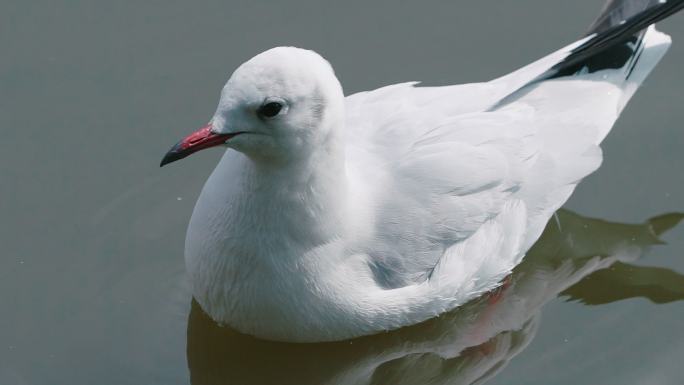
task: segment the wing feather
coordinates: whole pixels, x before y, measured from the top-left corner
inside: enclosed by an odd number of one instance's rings
[[[347,171],[354,179],[373,183],[354,183],[365,188],[363,194],[375,212],[370,236],[358,244],[356,251],[367,255],[371,266],[382,286],[394,288],[424,281],[441,265],[457,266],[453,255],[475,264],[468,268],[492,273],[512,268],[541,233],[551,215],[567,200],[579,181],[600,166],[602,157],[599,145],[609,131],[627,100],[667,49],[670,39],[651,28],[645,35],[644,49],[636,65],[538,81],[536,77],[566,57],[582,40],[507,76],[489,82],[445,87],[416,87],[416,83],[404,83],[350,96],[347,101],[348,121]],[[449,263],[442,260],[445,255],[451,255]]]

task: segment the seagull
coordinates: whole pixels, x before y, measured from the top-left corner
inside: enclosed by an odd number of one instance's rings
[[[602,161],[600,144],[635,91],[666,52],[671,38],[655,29],[652,24],[684,8],[684,0],[610,0],[583,38],[514,72],[489,82],[424,88],[413,81],[346,96],[330,64],[314,51],[281,46],[263,52],[238,67],[222,89],[216,111],[208,124],[180,141],[163,157],[162,166],[203,149],[219,146],[228,148],[202,189],[191,218],[185,240],[185,260],[195,300],[212,319],[237,331],[264,339],[295,342],[337,341],[386,331],[426,321],[499,287],[541,234],[548,220],[564,204],[582,178],[596,170]]]

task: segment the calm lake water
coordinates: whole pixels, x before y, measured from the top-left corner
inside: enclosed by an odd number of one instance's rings
[[[605,160],[601,169],[584,181],[504,288],[430,322],[394,332],[335,344],[295,345],[258,341],[214,325],[191,301],[182,255],[185,229],[199,190],[220,155],[220,150],[202,152],[183,162],[159,170],[159,159],[174,142],[209,119],[224,81],[241,62],[274,45],[293,45],[315,49],[332,62],[347,94],[401,81],[420,80],[433,86],[486,80],[505,74],[577,38],[601,8],[601,0],[524,0],[504,2],[340,2],[323,6],[323,2],[40,1],[5,0],[0,8],[0,161],[0,240],[4,248],[0,261],[0,384],[447,384],[684,384],[684,224],[677,226],[684,208],[684,112],[681,97],[684,92],[684,15],[677,15],[660,26],[676,43],[632,101],[604,144]]]

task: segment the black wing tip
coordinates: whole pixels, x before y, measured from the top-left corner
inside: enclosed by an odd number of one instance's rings
[[[575,49],[567,58],[550,69],[541,80],[550,79],[574,75],[580,71],[590,73],[605,69],[617,69],[622,68],[630,63],[635,64],[633,58],[638,56],[643,48],[643,42],[644,30],[649,26],[672,15],[684,8],[684,0],[650,0],[646,1],[632,0],[610,0],[606,5],[597,19],[590,28],[588,35],[594,35],[590,40]],[[632,72],[630,68],[627,77]]]
[[[586,36],[594,34],[601,34],[612,28],[623,24],[632,21],[632,19],[644,19],[655,13],[655,17],[648,25],[652,24],[669,16],[681,9],[684,4],[684,0],[608,0],[596,20],[592,23],[587,32]],[[648,26],[646,24],[642,29]]]

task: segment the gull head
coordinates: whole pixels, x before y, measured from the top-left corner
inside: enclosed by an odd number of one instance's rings
[[[206,148],[223,145],[241,152],[257,162],[285,162],[307,157],[321,149],[327,150],[335,135],[336,127],[342,123],[344,100],[342,89],[329,63],[315,52],[292,47],[277,47],[261,53],[243,64],[234,72],[222,90],[217,109],[209,123],[177,143],[163,158],[161,166],[183,158],[195,152]]]

